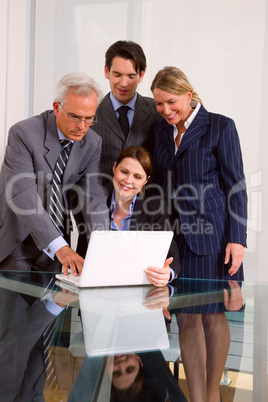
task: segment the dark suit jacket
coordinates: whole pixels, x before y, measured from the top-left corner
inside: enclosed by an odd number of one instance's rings
[[[137,93],[137,99],[135,111],[131,127],[126,141],[125,138],[113,108],[110,98],[110,94],[107,94],[103,99],[97,110],[98,123],[93,126],[93,130],[97,132],[102,138],[102,149],[100,171],[106,177],[103,177],[103,182],[109,193],[113,190],[112,178],[113,176],[112,168],[120,153],[124,148],[132,145],[143,146],[147,148],[151,153],[153,150],[153,140],[154,126],[155,122],[159,120],[160,116],[156,110],[155,101],[151,98],[142,96]]]
[[[45,355],[44,346],[44,334],[48,327],[50,327],[51,333],[54,326],[55,318],[45,307],[43,303],[38,299],[22,295],[16,292],[1,288],[0,291],[0,356],[1,360],[0,371],[0,382],[1,392],[0,401],[14,402],[15,401],[26,402],[35,400],[44,401],[43,391],[46,375]],[[25,299],[29,299],[28,303]]]
[[[234,121],[224,116],[207,112],[202,105],[197,115],[183,137],[177,153],[174,154],[173,127],[162,118],[157,125],[155,133],[154,166],[154,182],[161,186],[160,191],[170,203],[172,190],[175,201],[176,214],[180,221],[182,230],[187,243],[191,250],[198,255],[216,254],[224,251],[227,242],[233,242],[246,245],[247,198],[242,158],[239,139]]]
[[[0,262],[9,255],[30,233],[39,251],[60,235],[46,211],[48,203],[52,175],[56,161],[60,153],[60,144],[57,131],[55,116],[53,111],[46,111],[40,115],[27,119],[16,124],[10,129],[5,156],[0,175]],[[69,206],[70,187],[79,193],[79,204],[88,232],[96,225],[100,224],[102,228],[108,222],[108,216],[106,204],[106,192],[102,186],[98,176],[101,148],[101,139],[96,133],[89,129],[85,137],[80,141],[74,142],[65,170],[63,178],[63,192],[65,203]]]

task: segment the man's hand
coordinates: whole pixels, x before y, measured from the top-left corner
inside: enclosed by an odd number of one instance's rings
[[[68,273],[68,269],[70,266],[71,271],[74,276],[77,276],[78,273],[81,274],[84,262],[84,259],[78,254],[68,246],[66,245],[58,250],[56,253],[56,256],[62,265],[63,267],[63,272],[66,276]]]
[[[79,299],[78,294],[71,291],[67,289],[62,289],[62,291],[56,293],[53,298],[54,302],[61,307],[64,307],[71,304]]]
[[[240,244],[236,243],[228,243],[226,248],[225,255],[225,259],[224,263],[226,264],[230,262],[230,257],[232,257],[232,264],[228,272],[231,276],[235,274],[237,272],[241,265],[243,260],[244,254],[244,246]]]

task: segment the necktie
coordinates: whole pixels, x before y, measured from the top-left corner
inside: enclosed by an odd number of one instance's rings
[[[127,115],[129,108],[128,106],[122,106],[117,110],[119,113],[119,123],[121,127],[125,137],[125,139],[127,138],[129,131],[129,123]]]
[[[71,150],[72,142],[67,140],[61,140],[62,150],[57,160],[55,165],[55,169],[53,174],[51,190],[49,206],[49,213],[50,217],[54,224],[60,231],[62,235],[64,230],[66,213],[65,210],[61,183],[62,185],[62,180],[65,167],[68,160],[69,156]]]

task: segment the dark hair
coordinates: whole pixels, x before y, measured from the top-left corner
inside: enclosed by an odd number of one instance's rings
[[[135,70],[140,76],[142,72],[146,70],[146,59],[145,55],[141,46],[136,43],[132,41],[117,41],[107,49],[105,56],[105,64],[109,71],[110,71],[113,59],[116,57],[120,57],[126,59],[134,60],[135,64]]]
[[[118,397],[116,399],[119,401],[126,401],[131,400],[136,397],[138,396],[141,391],[144,384],[145,376],[144,370],[141,364],[137,375],[135,379],[129,388],[124,390],[119,390],[115,388],[113,384],[112,385],[112,389],[113,393]]]
[[[150,153],[145,147],[137,146],[130,146],[123,149],[118,157],[117,161],[116,162],[116,166],[120,164],[121,161],[125,158],[129,157],[137,160],[141,165],[145,172],[147,176],[147,178],[152,175],[152,157]]]

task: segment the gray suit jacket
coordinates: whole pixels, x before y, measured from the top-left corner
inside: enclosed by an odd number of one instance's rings
[[[5,156],[0,175],[0,261],[7,257],[30,233],[39,251],[45,247],[60,234],[52,222],[46,210],[48,204],[52,175],[56,161],[60,153],[60,144],[58,138],[55,116],[53,111],[46,111],[40,115],[27,119],[16,124],[10,129]],[[99,165],[101,149],[101,139],[96,133],[89,129],[85,137],[80,142],[74,142],[65,170],[63,178],[63,193],[66,205],[70,206],[70,192],[75,191],[79,197],[79,205],[76,209],[81,209],[88,234],[94,227],[105,228],[108,221],[108,216],[106,204],[106,192],[99,181]]]
[[[110,94],[107,94],[103,99],[97,110],[98,123],[93,126],[93,130],[97,132],[102,138],[102,149],[100,171],[103,177],[103,182],[109,193],[113,190],[112,179],[112,167],[117,158],[122,150],[126,147],[134,145],[146,147],[151,153],[153,150],[154,126],[155,122],[159,120],[160,116],[156,110],[155,101],[151,98],[142,96],[137,93],[137,99],[135,111],[130,131],[126,141],[123,133],[113,108],[110,98]]]

